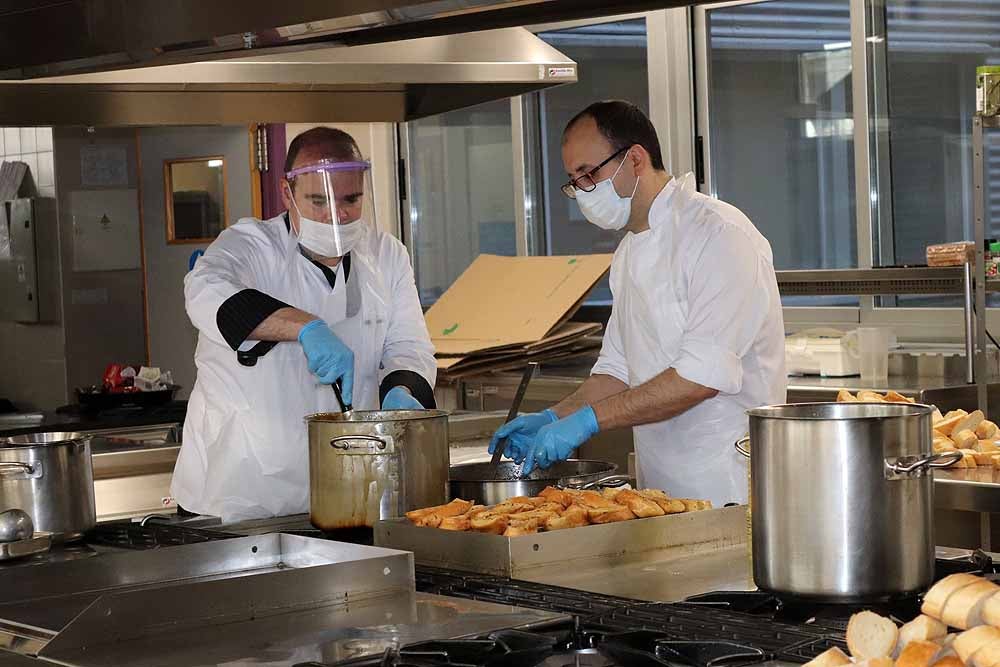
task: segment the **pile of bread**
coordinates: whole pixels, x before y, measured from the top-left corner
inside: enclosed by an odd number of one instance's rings
[[[969,413],[963,410],[954,410],[943,415],[936,408],[932,415],[933,436],[932,445],[934,453],[960,451],[965,456],[950,466],[955,468],[1000,467],[1000,448],[996,442],[1000,434],[1000,428],[993,422],[986,419],[984,413],[979,410]],[[840,390],[837,398],[837,402],[914,402],[892,390],[883,395],[870,391],[861,391],[855,396],[846,390]]]
[[[969,574],[954,574],[940,580],[927,593],[921,608],[922,615],[898,628],[893,621],[870,611],[865,611],[852,615],[845,634],[850,658],[838,648],[831,648],[808,663],[805,667],[837,667],[850,664],[868,667],[994,667],[1000,664],[1000,586],[981,577]],[[949,627],[962,632],[949,633]]]
[[[711,509],[711,501],[671,498],[662,490],[648,489],[642,490],[607,488],[600,492],[557,488],[547,487],[535,497],[519,496],[493,506],[476,505],[473,501],[456,499],[444,505],[414,510],[406,513],[406,518],[416,525],[454,531],[470,531],[515,537],[545,531],[549,531],[695,511]]]

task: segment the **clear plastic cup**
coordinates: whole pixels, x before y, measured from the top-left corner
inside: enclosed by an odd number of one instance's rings
[[[887,380],[888,372],[889,349],[891,333],[889,329],[864,327],[858,329],[858,342],[860,357],[860,372],[862,380],[868,382]]]

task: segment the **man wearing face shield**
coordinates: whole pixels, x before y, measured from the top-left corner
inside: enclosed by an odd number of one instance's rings
[[[676,180],[665,170],[655,129],[640,109],[622,100],[592,104],[568,123],[563,135],[562,158],[570,180],[562,188],[589,221],[605,230],[626,230],[615,253],[610,276],[613,304],[601,352],[589,378],[568,398],[545,412],[521,416],[498,430],[490,445],[491,453],[506,436],[505,455],[523,463],[523,473],[563,460],[598,431],[633,426],[639,486],[663,489],[675,497],[705,498],[717,505],[747,501],[746,464],[732,446],[747,430],[746,408],[785,402],[786,386],[783,319],[770,246],[745,215],[731,205],[698,193],[691,173]]]
[[[270,220],[244,219],[222,232],[185,278],[186,310],[199,335],[195,358],[198,376],[189,401],[182,447],[172,481],[172,494],[185,511],[222,516],[226,521],[304,513],[309,506],[307,414],[342,410],[330,385],[339,385],[344,402],[358,409],[432,409],[436,366],[407,251],[398,240],[376,228],[369,166],[350,134],[319,126],[296,137],[289,147],[281,189],[287,212]]]

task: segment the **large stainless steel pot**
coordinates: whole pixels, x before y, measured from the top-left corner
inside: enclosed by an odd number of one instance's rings
[[[933,482],[928,469],[950,465],[957,456],[931,453],[931,406],[915,404],[855,403],[818,403],[770,406],[749,410],[753,568],[754,579],[759,588],[781,594],[833,601],[866,600],[921,591],[931,584],[934,575]],[[745,439],[736,444],[745,455]]]
[[[372,527],[377,520],[397,517],[412,509],[447,503],[449,454],[448,419],[446,412],[435,410],[409,411],[366,411],[354,410],[349,413],[322,413],[307,417],[310,455],[310,518],[313,525],[324,531]]]
[[[472,500],[479,504],[492,505],[516,496],[534,496],[548,485],[578,488],[589,488],[605,485],[620,485],[627,481],[628,477],[614,474],[617,469],[615,464],[601,461],[569,459],[555,464],[547,469],[535,469],[525,479],[520,476],[520,465],[511,461],[501,462],[497,467],[490,463],[469,463],[452,466],[449,475],[450,497]]]
[[[75,540],[96,525],[96,516],[92,461],[89,436],[71,432],[48,432],[0,438],[0,511],[15,508],[24,510],[32,518],[36,531],[52,532],[54,540]]]

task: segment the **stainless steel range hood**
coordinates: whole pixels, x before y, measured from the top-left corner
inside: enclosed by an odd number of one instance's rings
[[[215,124],[238,124],[254,122],[404,121],[576,81],[576,64],[522,27],[356,46],[277,49],[251,57],[156,66],[0,82],[0,125],[19,126],[91,125],[96,126]]]

